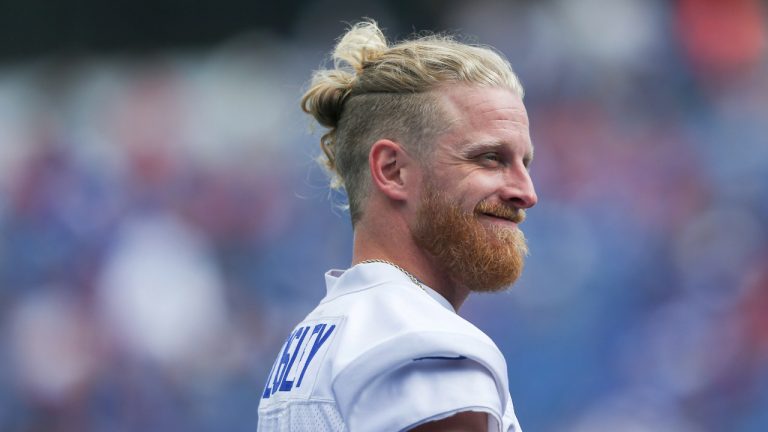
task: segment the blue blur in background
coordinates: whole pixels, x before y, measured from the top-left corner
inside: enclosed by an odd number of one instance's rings
[[[525,86],[536,156],[531,170],[540,200],[523,226],[532,251],[523,277],[508,293],[472,296],[460,313],[488,333],[505,353],[516,412],[526,431],[762,432],[768,430],[768,28],[765,1],[752,0],[414,1],[302,0],[270,5],[254,2],[162,2],[146,7],[118,1],[109,9],[97,2],[59,3],[9,1],[3,6],[0,51],[0,431],[254,431],[259,397],[271,365],[286,335],[324,295],[324,271],[349,266],[352,230],[339,193],[329,191],[325,175],[315,163],[320,133],[298,107],[311,71],[320,67],[347,24],[367,15],[378,20],[390,38],[405,37],[415,30],[447,31],[496,48],[508,57]]]

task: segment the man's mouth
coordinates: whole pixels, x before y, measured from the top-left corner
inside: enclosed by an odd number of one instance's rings
[[[490,219],[490,222],[496,224],[500,224],[503,226],[507,226],[516,227],[520,218],[516,217],[510,217],[505,215],[501,215],[492,213],[481,213],[479,214],[485,218]]]
[[[481,213],[481,215],[493,218],[517,223],[516,222],[514,218],[511,218],[507,216],[494,214],[492,213]]]
[[[524,210],[495,205],[481,203],[476,210],[476,214],[490,218],[516,224],[523,222],[525,218],[525,214]]]

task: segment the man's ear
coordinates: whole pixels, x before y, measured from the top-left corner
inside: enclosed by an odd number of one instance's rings
[[[369,153],[369,164],[373,185],[388,197],[394,200],[406,200],[408,196],[408,192],[411,186],[409,183],[413,181],[412,176],[412,172],[415,166],[415,162],[404,150],[401,145],[396,142],[382,138],[373,144]]]

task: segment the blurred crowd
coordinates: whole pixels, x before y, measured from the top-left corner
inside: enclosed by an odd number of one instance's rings
[[[274,357],[290,330],[325,293],[323,272],[350,264],[352,233],[341,195],[328,189],[326,176],[314,162],[319,138],[297,105],[311,71],[321,64],[344,25],[368,12],[386,28],[411,28],[382,1],[337,17],[333,0],[309,1],[290,38],[255,31],[240,34],[212,48],[139,57],[58,55],[0,66],[0,431],[253,431],[259,397]],[[525,86],[536,156],[531,171],[540,199],[523,226],[532,251],[523,278],[508,294],[472,296],[460,313],[495,339],[508,361],[511,391],[520,422],[527,431],[758,432],[768,430],[768,4],[757,0],[567,0],[501,2],[487,1],[435,3],[436,30],[455,31],[497,48],[509,58]]]

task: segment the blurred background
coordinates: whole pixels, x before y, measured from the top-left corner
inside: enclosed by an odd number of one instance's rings
[[[351,227],[338,194],[329,191],[323,171],[315,165],[319,135],[297,105],[312,70],[318,68],[348,24],[368,15],[378,20],[392,40],[424,29],[463,34],[466,40],[493,45],[508,57],[524,83],[536,153],[532,173],[541,200],[524,225],[532,253],[523,279],[507,294],[472,297],[461,312],[496,341],[508,359],[511,390],[520,422],[528,432],[673,431],[765,432],[768,420],[768,3],[757,0],[350,1],[346,0],[97,2],[6,0],[0,4],[0,431],[254,431],[259,397],[272,362],[289,331],[324,296],[324,271],[348,266],[351,256]]]

